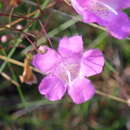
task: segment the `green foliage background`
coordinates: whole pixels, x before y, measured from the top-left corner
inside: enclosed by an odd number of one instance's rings
[[[130,39],[118,40],[109,35],[108,33],[98,26],[91,25],[80,22],[80,18],[74,11],[71,6],[67,5],[64,1],[60,0],[24,0],[15,7],[11,7],[8,0],[7,2],[0,0],[0,38],[4,35],[8,36],[8,40],[4,43],[0,42],[0,55],[4,56],[8,59],[14,59],[18,61],[23,62],[26,55],[33,49],[31,44],[27,40],[24,36],[27,33],[34,35],[36,37],[29,37],[32,41],[38,45],[46,45],[50,46],[47,37],[51,40],[53,48],[56,48],[58,44],[59,39],[64,36],[71,36],[75,34],[79,34],[83,36],[84,41],[86,49],[93,48],[97,48],[101,49],[104,53],[106,61],[103,73],[97,76],[90,78],[95,85],[96,89],[106,94],[105,96],[96,94],[94,98],[88,102],[80,105],[75,105],[70,99],[67,94],[61,101],[53,102],[48,101],[41,96],[38,92],[38,84],[30,85],[25,84],[20,82],[19,77],[23,72],[23,68],[15,64],[10,63],[5,60],[0,59],[0,129],[3,130],[69,130],[73,129],[78,130],[130,130],[130,113],[128,104],[126,104],[129,99],[130,89]],[[15,24],[9,28],[4,26],[20,18],[24,18],[20,23]],[[25,18],[26,15],[40,8],[41,8],[42,12],[37,12],[29,18]],[[125,104],[119,101],[108,95],[112,95],[123,99],[127,102]],[[34,72],[37,77],[39,83],[43,76],[41,74]],[[42,32],[41,27],[39,21],[41,21],[45,28],[47,33]],[[15,29],[18,24],[22,25],[23,29],[19,31]],[[5,74],[11,78],[8,80],[2,75]],[[15,81],[19,85],[14,85],[11,81]],[[129,9],[125,11],[130,15],[130,11]],[[52,4],[52,6],[50,7],[47,6]],[[9,16],[4,15],[9,13]],[[16,17],[12,15],[18,15]],[[1,29],[4,27],[3,31]]]

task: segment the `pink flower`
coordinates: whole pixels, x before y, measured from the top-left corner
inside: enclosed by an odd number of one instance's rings
[[[45,74],[48,75],[44,78],[43,78],[39,86],[39,92],[47,98],[48,100],[53,101],[60,100],[67,91],[68,94],[72,99],[74,103],[79,104],[84,102],[92,98],[95,93],[95,89],[90,80],[84,77],[87,77],[95,75],[101,73],[103,68],[104,62],[104,58],[102,52],[98,49],[91,49],[87,51],[83,52],[83,44],[82,37],[77,35],[76,36],[70,37],[71,38],[65,37],[60,40],[58,50],[56,51],[53,49],[46,47],[48,46],[43,46],[40,48],[44,50],[47,49],[47,52],[44,54],[36,54],[33,58],[33,65]]]
[[[79,14],[82,16],[84,22],[87,23],[94,23],[94,22],[99,24],[100,25],[105,27],[111,35],[119,39],[122,39],[128,37],[130,34],[130,21],[128,18],[128,16],[121,10],[130,7],[130,0],[71,0],[72,5],[73,7],[77,12]]]

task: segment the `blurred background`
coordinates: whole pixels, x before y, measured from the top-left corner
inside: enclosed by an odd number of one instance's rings
[[[130,130],[130,58],[130,39],[119,40],[112,37],[99,26],[95,27],[91,25],[82,23],[76,13],[71,6],[62,0],[0,0],[0,130],[69,130],[73,129],[78,130]],[[31,70],[29,66],[31,61],[31,56],[36,53],[39,45],[48,45],[49,47],[53,46],[55,48],[57,47],[59,39],[64,36],[71,36],[75,34],[79,34],[83,36],[84,44],[86,49],[93,48],[98,48],[102,50],[105,56],[106,62],[103,73],[97,76],[92,77],[91,79],[97,90],[97,94],[89,101],[83,104],[77,105],[71,101],[68,95],[64,96],[63,100],[55,102],[48,101],[41,96],[38,91],[38,85],[43,77],[40,73]],[[130,9],[125,10],[129,16],[130,14]],[[35,81],[34,74],[37,79],[37,83],[33,84]],[[27,75],[23,75],[23,71],[27,73]]]

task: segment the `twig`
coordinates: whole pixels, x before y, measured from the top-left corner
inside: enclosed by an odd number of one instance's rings
[[[18,87],[20,86],[19,83],[12,79],[10,79],[12,78],[5,73],[4,72],[0,72],[0,75],[4,77],[4,78],[8,80],[13,84]]]
[[[19,66],[24,67],[24,63],[18,61],[11,58],[9,58],[5,56],[0,55],[0,59],[6,61],[6,62],[10,62],[11,63]],[[31,67],[31,69],[39,73],[41,73],[39,70],[33,67]]]
[[[39,19],[40,26],[41,24],[42,31],[45,35],[51,47],[52,49],[53,47],[51,40],[50,40],[48,35],[44,26]]]
[[[64,1],[67,5],[72,6],[71,3],[72,2],[68,0],[64,0]]]
[[[118,97],[111,95],[108,94],[100,91],[98,90],[96,90],[96,92],[98,95],[106,97],[114,100],[119,102],[124,103],[128,105],[128,101]]]
[[[11,17],[22,18],[26,20],[30,20],[34,21],[38,19],[35,18],[32,18],[24,16],[20,16],[13,14],[11,14]],[[1,12],[3,13],[0,12],[0,16],[10,16],[10,14],[5,13]],[[7,26],[7,25],[6,24],[6,26]]]

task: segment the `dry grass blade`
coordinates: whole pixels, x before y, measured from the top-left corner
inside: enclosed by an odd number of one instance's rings
[[[11,63],[19,66],[24,67],[24,63],[18,61],[11,58],[9,58],[5,56],[0,55],[0,59],[6,61],[6,62],[10,62]],[[42,73],[40,71],[33,67],[31,67],[31,69],[37,72]]]
[[[13,84],[18,87],[20,86],[19,83],[14,80],[9,76],[5,73],[4,72],[0,72],[0,75],[5,78],[5,79],[9,81]]]

